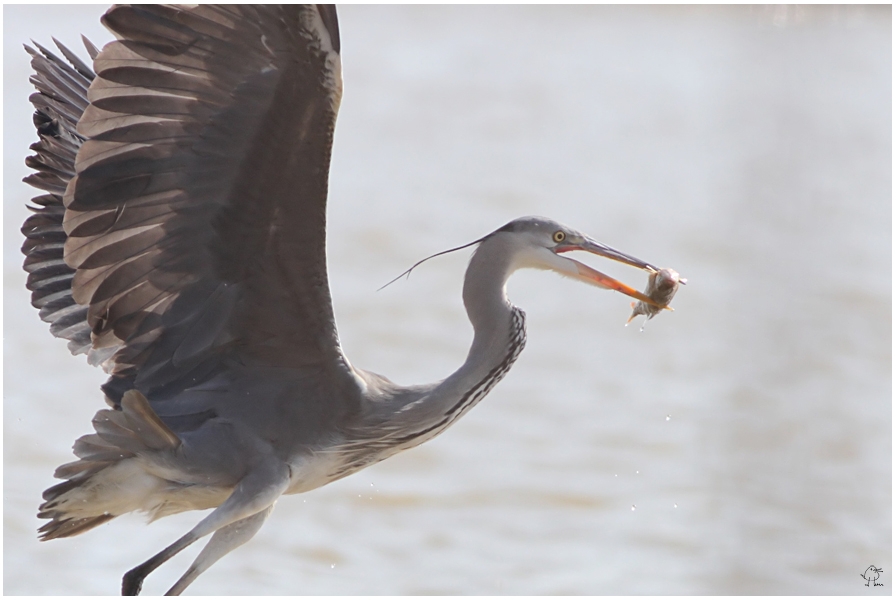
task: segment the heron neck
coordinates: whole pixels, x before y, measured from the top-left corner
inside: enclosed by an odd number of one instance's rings
[[[463,290],[463,301],[474,332],[474,338],[466,359],[462,366],[442,384],[446,384],[452,379],[471,384],[483,377],[505,358],[513,328],[512,317],[515,309],[506,296],[506,283],[513,269],[507,258],[508,254],[499,247],[500,240],[487,240],[473,254],[466,272]]]
[[[436,436],[481,400],[509,370],[525,344],[524,312],[509,303],[506,295],[505,284],[514,266],[505,258],[510,255],[498,240],[487,239],[477,250],[472,257],[466,273],[463,291],[463,300],[474,331],[474,339],[465,361],[456,371],[442,381],[431,386],[396,416],[405,423],[395,423],[404,433],[400,439],[402,448],[414,446]]]
[[[346,458],[337,478],[384,459],[402,450],[416,446],[438,435],[481,400],[508,371],[525,345],[525,314],[508,301],[505,290],[506,281],[516,267],[509,258],[515,255],[505,241],[495,236],[484,240],[472,257],[466,273],[463,294],[464,303],[474,330],[474,339],[465,361],[458,369],[444,380],[432,384],[406,387],[398,386],[384,378],[369,372],[357,371],[367,390],[367,401],[356,425],[347,429]]]

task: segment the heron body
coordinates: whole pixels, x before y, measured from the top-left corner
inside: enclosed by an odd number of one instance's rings
[[[215,509],[172,545],[125,575],[122,592],[136,595],[149,572],[198,539],[213,536],[190,568],[168,593],[177,594],[223,555],[254,536],[280,496],[312,490],[437,436],[480,401],[509,370],[525,345],[525,315],[506,298],[505,281],[519,268],[547,269],[654,304],[648,297],[562,254],[580,249],[652,272],[658,269],[547,218],[519,218],[477,240],[465,277],[463,300],[475,333],[467,359],[455,372],[437,383],[405,387],[351,365],[339,345],[326,271],[325,212],[331,144],[342,91],[340,39],[333,6],[214,6],[166,7],[121,5],[108,10],[102,21],[118,38],[100,50],[87,43],[93,69],[60,44],[65,61],[42,47],[33,51],[35,121],[40,139],[27,163],[37,171],[25,181],[45,191],[23,227],[29,290],[52,332],[111,376],[103,388],[108,405],[93,419],[94,432],[75,441],[76,461],[60,466],[54,475],[65,481],[46,490],[39,516],[50,520],[40,530],[43,540],[75,535],[128,512],[143,511],[156,518],[188,510]]]

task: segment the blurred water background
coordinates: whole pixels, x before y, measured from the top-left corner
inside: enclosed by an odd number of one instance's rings
[[[509,294],[528,314],[529,344],[514,369],[482,404],[435,441],[312,493],[284,498],[253,542],[229,555],[190,588],[192,594],[889,594],[892,589],[891,436],[891,8],[876,7],[347,6],[340,9],[345,85],[331,176],[328,247],[333,297],[344,348],[354,363],[407,384],[441,379],[462,362],[472,335],[459,297],[467,252],[437,258],[381,292],[376,289],[423,256],[472,240],[518,216],[543,213],[650,262],[676,268],[689,280],[668,311],[640,331],[622,326],[630,311],[627,298],[543,273],[521,272],[509,284]],[[127,516],[73,539],[38,543],[36,508],[56,466],[71,459],[70,447],[103,403],[98,385],[106,378],[51,337],[27,301],[17,233],[33,191],[21,183],[27,147],[33,140],[26,40],[51,44],[51,35],[78,49],[80,32],[104,44],[100,6],[4,6],[4,593],[9,594],[117,594],[121,575],[183,534],[202,516],[191,512],[144,526],[140,516]],[[148,578],[146,593],[163,593],[198,552],[198,544]],[[646,277],[631,269],[590,261],[640,289]],[[866,588],[860,576],[871,563],[882,568],[885,587]]]

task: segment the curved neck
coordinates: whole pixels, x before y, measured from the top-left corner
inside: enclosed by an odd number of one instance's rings
[[[465,361],[458,369],[444,380],[432,384],[406,387],[399,386],[380,376],[366,371],[355,371],[364,387],[362,408],[353,425],[344,429],[343,458],[339,467],[329,476],[335,480],[401,451],[418,445],[438,435],[481,400],[508,371],[525,345],[525,314],[508,302],[504,286],[511,273],[522,265],[514,262],[513,240],[497,233],[482,241],[472,257],[465,276],[463,300],[474,331],[474,339]]]
[[[387,428],[389,432],[387,443],[392,451],[413,447],[439,434],[473,406],[507,373],[525,345],[525,318],[523,312],[510,304],[506,296],[505,282],[516,267],[509,259],[513,255],[504,236],[494,236],[484,240],[472,257],[466,272],[463,293],[463,300],[474,331],[474,339],[465,361],[452,375],[435,384],[405,389],[395,395],[388,404]]]
[[[473,384],[486,375],[508,355],[514,328],[513,319],[514,311],[522,312],[510,304],[506,294],[506,283],[514,268],[509,262],[507,249],[502,247],[502,238],[489,238],[473,254],[466,272],[463,290],[463,301],[474,332],[474,338],[466,359],[462,366],[438,387],[449,386],[452,381]]]

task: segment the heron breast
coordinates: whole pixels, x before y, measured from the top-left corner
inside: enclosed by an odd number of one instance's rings
[[[341,477],[336,474],[343,470],[344,454],[334,451],[321,450],[304,454],[289,461],[288,465],[290,470],[290,482],[285,494],[294,494],[306,492],[315,489]]]

